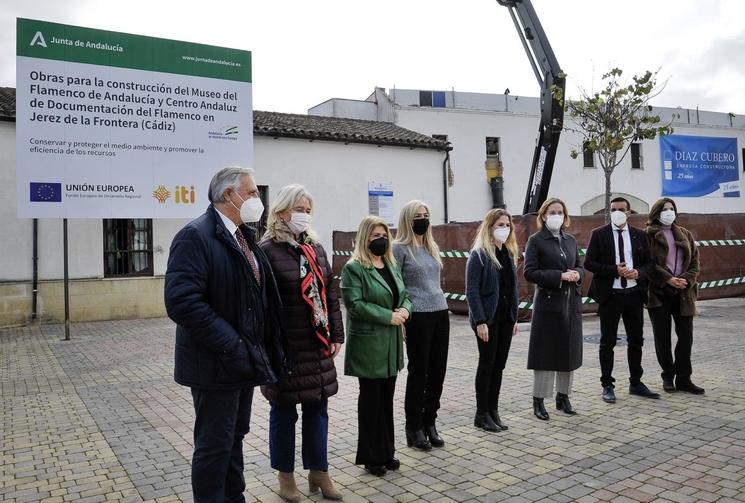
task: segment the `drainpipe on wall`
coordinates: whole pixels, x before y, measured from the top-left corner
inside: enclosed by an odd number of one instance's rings
[[[445,150],[445,157],[443,161],[443,186],[444,208],[444,223],[449,223],[448,208],[448,180],[449,182],[448,170],[450,161],[449,154],[449,150]]]
[[[33,269],[32,278],[32,320],[37,320],[37,308],[38,286],[38,219],[34,218],[33,220],[32,253],[32,271]]]

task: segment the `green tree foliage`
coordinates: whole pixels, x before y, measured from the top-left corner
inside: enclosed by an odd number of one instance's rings
[[[601,91],[590,94],[580,89],[581,98],[577,100],[566,100],[565,107],[576,126],[565,123],[565,129],[577,133],[582,139],[582,145],[597,154],[599,164],[605,175],[605,215],[608,222],[611,193],[611,176],[615,168],[621,163],[628,153],[633,142],[653,139],[658,135],[672,134],[673,130],[669,123],[663,124],[659,116],[651,113],[650,100],[660,94],[665,85],[657,86],[657,72],[646,71],[643,75],[633,75],[631,83],[623,83],[621,79],[623,72],[620,68],[613,68],[602,76],[604,86]],[[570,154],[573,159],[579,155],[578,150],[572,150]]]

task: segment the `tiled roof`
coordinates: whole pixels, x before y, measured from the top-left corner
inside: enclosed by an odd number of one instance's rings
[[[254,111],[254,134],[264,136],[297,138],[313,140],[338,141],[349,143],[362,143],[380,145],[402,146],[443,150],[451,148],[448,143],[398,126],[392,123],[362,120],[258,111]],[[15,88],[0,87],[0,121],[15,121],[16,114]]]
[[[402,146],[443,150],[450,150],[449,143],[398,126],[393,123],[342,118],[258,111],[254,111],[254,134],[265,136],[299,138],[313,140],[338,141],[348,143],[362,143],[380,145]]]
[[[0,87],[0,121],[8,121],[15,122],[16,98],[15,88],[5,87]]]

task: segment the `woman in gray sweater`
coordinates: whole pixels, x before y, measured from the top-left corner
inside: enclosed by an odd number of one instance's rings
[[[396,238],[393,244],[393,253],[399,265],[407,291],[413,304],[413,311],[405,326],[408,368],[405,403],[407,445],[420,450],[430,450],[432,446],[441,447],[445,444],[435,426],[446,371],[449,340],[449,322],[448,307],[441,286],[442,263],[439,254],[439,249],[432,236],[429,207],[422,201],[414,200],[405,204],[401,209]]]

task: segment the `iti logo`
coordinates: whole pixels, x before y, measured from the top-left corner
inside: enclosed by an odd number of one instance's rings
[[[43,35],[40,31],[37,31],[30,43],[30,46],[39,45],[46,48],[47,46],[45,39]]]
[[[30,182],[30,202],[61,202],[61,183],[49,182]]]
[[[195,204],[196,195],[195,192],[195,188],[193,185],[189,187],[183,186],[176,186],[174,193],[175,202],[178,204]]]
[[[170,191],[163,185],[159,185],[153,192],[153,196],[160,204],[164,204],[171,195]]]
[[[175,204],[196,204],[196,193],[194,185],[188,187],[186,186],[177,185],[172,193],[163,185],[158,185],[153,192],[153,196],[159,203],[164,204],[173,195]]]

